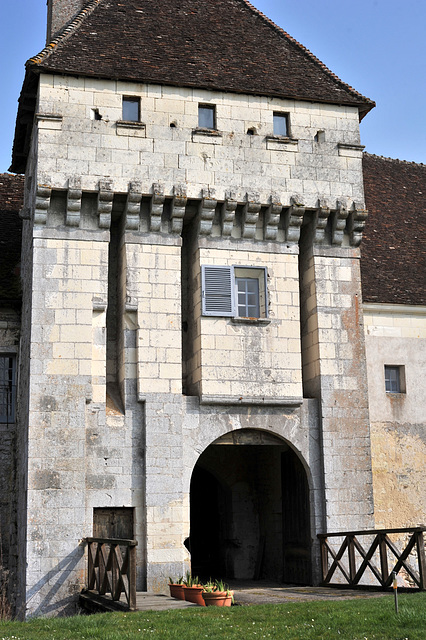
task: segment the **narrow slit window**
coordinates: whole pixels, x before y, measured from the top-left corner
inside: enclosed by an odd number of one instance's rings
[[[126,122],[140,122],[140,99],[133,97],[123,97],[122,106],[122,120]]]
[[[216,110],[214,105],[201,105],[201,103],[198,107],[198,124],[199,128],[208,129],[212,130],[216,129]]]
[[[274,135],[279,136],[289,137],[289,129],[288,114],[282,113],[274,112],[273,117],[273,131]]]

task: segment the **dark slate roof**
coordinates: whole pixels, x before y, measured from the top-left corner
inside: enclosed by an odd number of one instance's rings
[[[369,212],[361,246],[361,276],[364,302],[374,302],[392,304],[426,305],[426,165],[380,157],[365,153],[363,161],[364,182],[366,205]]]
[[[21,244],[22,222],[18,214],[23,205],[24,177],[8,174],[0,174],[0,306],[18,303],[21,295],[19,271],[19,266],[21,254]]]
[[[269,19],[246,0],[89,0],[79,14],[65,26],[58,36],[37,55],[27,61],[27,70],[19,103],[11,170],[18,173],[24,172],[30,143],[32,119],[36,105],[37,75],[40,71],[55,73],[216,90],[356,106],[361,119],[376,104],[339,79],[307,49]]]
[[[374,103],[340,80],[309,51],[245,0],[124,0],[120,2],[108,0],[91,0],[63,32],[38,55],[28,61],[28,65],[49,71],[127,80],[248,93],[358,106],[363,113],[372,109]]]

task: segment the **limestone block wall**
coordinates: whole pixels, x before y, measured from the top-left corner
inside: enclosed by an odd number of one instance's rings
[[[302,346],[304,357],[305,395],[319,398],[321,408],[322,440],[326,509],[326,527],[328,531],[353,530],[371,527],[373,510],[371,467],[370,436],[362,312],[360,306],[361,295],[358,250],[314,248],[313,255],[304,262],[302,285]]]
[[[181,304],[181,239],[177,237],[173,243],[159,244],[159,238],[142,239],[128,234],[126,238],[127,296],[130,305],[137,309],[137,369],[138,391],[140,397],[147,393],[182,393]]]
[[[306,206],[317,207],[318,197],[325,198],[334,208],[337,200],[347,201],[348,207],[363,200],[358,114],[356,108],[198,90],[41,74],[38,109],[38,183],[52,183],[53,188],[66,188],[70,177],[81,174],[83,190],[96,190],[100,178],[113,180],[115,191],[127,192],[129,181],[141,180],[143,193],[149,193],[154,182],[162,182],[166,196],[173,194],[174,184],[188,184],[188,197],[200,197],[202,188],[215,189],[217,199],[224,200],[226,192],[232,191],[239,202],[244,201],[247,191],[259,192],[261,202],[268,202],[271,193],[276,193],[279,201],[288,205],[291,197],[299,194]],[[141,127],[122,125],[122,96],[140,97]],[[207,135],[198,129],[198,104],[216,105],[217,135]],[[287,113],[289,118],[290,138],[282,139],[273,136],[273,111]]]
[[[252,245],[246,245],[240,249],[222,248],[218,245],[200,243],[197,251],[193,253],[192,270],[191,276],[193,280],[192,321],[195,327],[193,341],[194,351],[190,367],[193,391],[204,398],[217,397],[227,401],[236,400],[246,402],[261,398],[276,402],[302,399],[298,267],[298,256],[294,253],[283,253],[277,245],[274,251],[262,251]],[[236,266],[240,265],[267,268],[268,317],[261,321],[244,321],[223,317],[213,317],[202,315],[201,265]]]
[[[58,580],[56,598],[64,608],[84,584],[83,548],[77,542],[92,531],[87,528],[85,497],[86,487],[86,403],[92,399],[92,372],[96,377],[98,370],[93,371],[92,348],[94,299],[104,296],[106,291],[105,268],[107,257],[107,243],[78,239],[64,239],[53,231],[35,230],[33,244],[32,308],[28,437],[27,600],[27,607],[31,614],[50,610],[52,583]]]
[[[424,523],[426,518],[426,491],[425,484],[426,450],[425,425],[426,385],[424,378],[426,359],[426,308],[417,307],[368,304],[364,306],[364,316],[368,381],[368,390],[371,420],[371,436],[375,517],[376,528],[385,528],[411,526]],[[384,365],[400,366],[403,374],[403,392],[394,394],[385,391]]]

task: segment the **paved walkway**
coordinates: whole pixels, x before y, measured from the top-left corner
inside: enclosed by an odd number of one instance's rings
[[[255,582],[244,583],[231,581],[230,586],[234,591],[234,600],[236,605],[273,604],[318,600],[333,601],[362,598],[379,597],[386,595],[382,592],[340,589],[325,587],[303,587],[271,585],[271,583]],[[137,610],[155,610],[178,609],[198,606],[191,603],[161,595],[154,595],[142,592],[137,592]]]

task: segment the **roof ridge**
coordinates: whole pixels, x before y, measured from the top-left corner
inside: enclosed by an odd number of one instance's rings
[[[70,22],[63,27],[55,38],[42,49],[39,53],[27,60],[25,64],[26,67],[32,64],[40,64],[44,61],[55,51],[58,46],[70,36],[95,9],[95,8],[105,0],[90,0]]]
[[[245,4],[254,12],[258,15],[271,26],[281,33],[294,45],[298,47],[316,64],[332,78],[336,82],[342,85],[356,96],[366,101],[375,107],[376,102],[362,94],[345,82],[333,72],[318,58],[311,51],[278,25],[271,19],[258,9],[248,0],[240,0]]]
[[[369,157],[396,163],[407,164],[424,167],[426,166],[424,163],[415,162],[415,161],[402,160],[397,158],[393,158],[385,156],[374,154],[368,152],[364,152],[362,156],[369,156]]]

